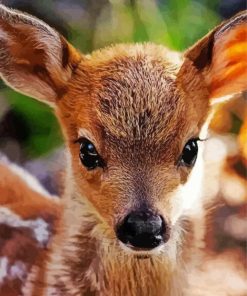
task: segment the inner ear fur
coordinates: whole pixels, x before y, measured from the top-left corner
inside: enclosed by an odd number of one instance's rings
[[[180,80],[185,80],[184,83],[188,83],[188,79],[182,77],[182,75],[187,74],[193,81],[193,77],[198,76],[194,79],[203,79],[207,88],[209,98],[211,98],[211,102],[217,101],[215,98],[225,97],[240,92],[245,91],[247,88],[246,77],[247,79],[247,11],[243,11],[232,18],[224,22],[217,27],[185,52],[184,57],[184,62],[178,76]]]
[[[0,74],[3,80],[10,86],[18,91],[23,93],[29,96],[34,97],[51,105],[54,105],[57,97],[61,96],[65,89],[66,83],[70,78],[73,72],[81,59],[81,55],[57,32],[42,21],[25,13],[10,9],[0,4]]]

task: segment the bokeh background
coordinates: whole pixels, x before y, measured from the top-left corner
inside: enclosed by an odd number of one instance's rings
[[[191,45],[221,21],[246,8],[246,0],[126,0],[46,0],[42,1],[26,0],[2,0],[3,4],[28,12],[42,19],[55,28],[85,54],[95,49],[117,42],[141,42],[150,41],[163,44],[172,49],[182,51]],[[205,155],[207,161],[206,194],[209,201],[213,199],[222,205],[214,213],[213,221],[214,225],[213,230],[207,237],[207,243],[210,248],[216,251],[232,248],[246,252],[247,226],[246,220],[247,182],[247,103],[245,94],[241,94],[227,104],[218,106],[211,126],[210,139],[207,144]],[[0,82],[0,151],[7,155],[10,159],[24,166],[40,179],[43,184],[52,192],[58,192],[59,172],[63,170],[62,163],[63,153],[61,133],[54,115],[48,107],[36,101],[19,94],[10,89]]]

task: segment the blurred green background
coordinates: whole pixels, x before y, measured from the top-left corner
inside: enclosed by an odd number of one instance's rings
[[[170,48],[181,51],[188,47],[205,34],[223,19],[231,16],[246,6],[245,1],[231,0],[222,1],[216,0],[166,0],[160,1],[148,0],[57,0],[33,1],[15,0],[10,1],[2,1],[2,3],[30,13],[42,19],[55,28],[85,54],[97,48],[118,42],[142,42],[149,41],[166,45]],[[0,150],[16,162],[24,162],[28,159],[37,158],[53,150],[62,144],[61,134],[55,118],[50,109],[41,103],[12,91],[1,82],[0,87]]]

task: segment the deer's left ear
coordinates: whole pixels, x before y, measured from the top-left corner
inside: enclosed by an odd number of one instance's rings
[[[202,79],[204,79],[212,104],[215,100],[215,98],[223,97],[247,90],[247,11],[243,11],[235,16],[231,19],[223,23],[217,27],[193,46],[185,52],[184,57],[185,59],[180,71],[184,73],[185,68],[194,67],[194,73],[198,73]]]
[[[52,106],[56,106],[56,99],[62,96],[66,87],[67,83],[76,67],[79,63],[81,59],[81,55],[58,33],[52,28],[40,20],[27,14],[14,10],[8,8],[0,4],[0,77],[11,87],[18,91],[42,101]]]

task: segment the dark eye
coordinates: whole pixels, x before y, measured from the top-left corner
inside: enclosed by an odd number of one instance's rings
[[[84,138],[83,138],[79,140],[80,146],[80,152],[79,156],[82,163],[88,170],[92,170],[98,167],[103,167],[103,161],[99,154],[98,153],[95,147],[88,139]]]
[[[192,167],[195,163],[197,157],[198,151],[198,145],[197,143],[198,139],[190,139],[186,144],[183,149],[182,154],[180,158],[180,164],[188,167]]]

